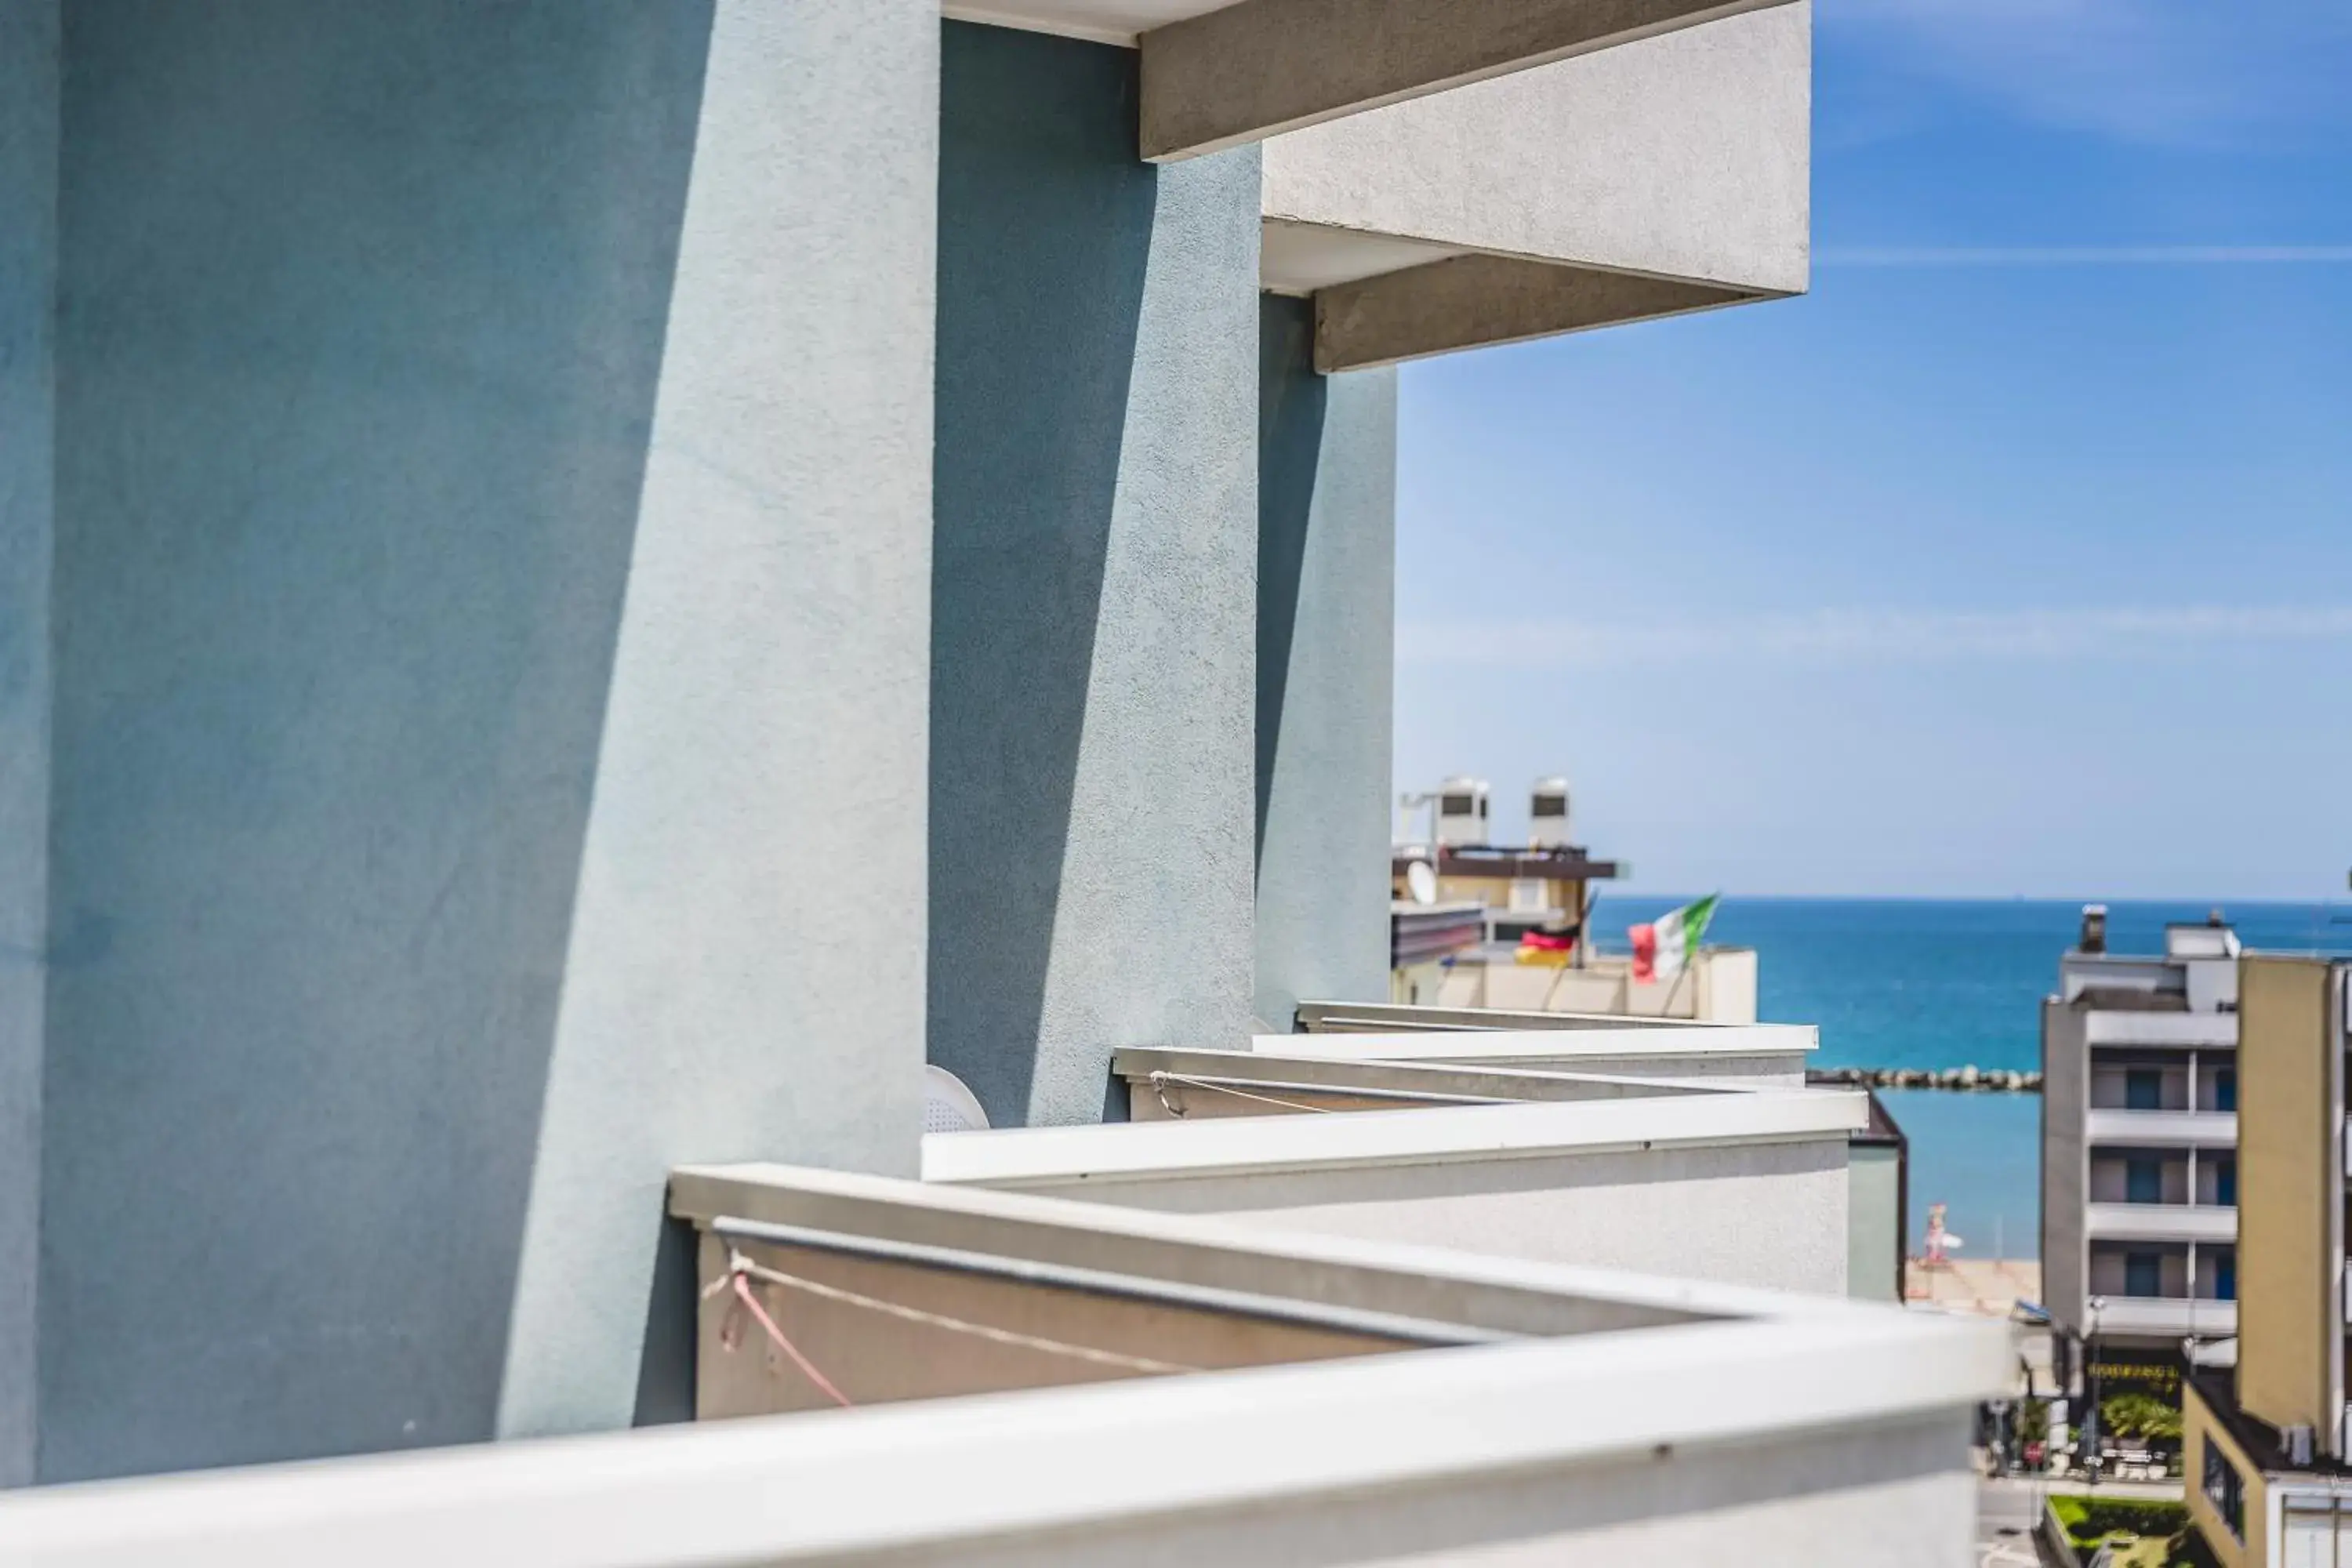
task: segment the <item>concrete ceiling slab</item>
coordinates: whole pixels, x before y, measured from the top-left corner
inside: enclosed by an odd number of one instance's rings
[[[1261,287],[1267,291],[1295,296],[1465,254],[1463,247],[1416,238],[1267,217],[1262,226]]]
[[[981,0],[974,4],[943,0],[940,12],[946,18],[1040,31],[1132,47],[1142,33],[1174,23],[1188,20],[1234,4],[1238,0]]]

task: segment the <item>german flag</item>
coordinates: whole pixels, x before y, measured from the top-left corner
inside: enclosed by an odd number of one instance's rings
[[[1581,928],[1570,922],[1531,930],[1522,934],[1514,956],[1518,964],[1564,966],[1570,962]]]

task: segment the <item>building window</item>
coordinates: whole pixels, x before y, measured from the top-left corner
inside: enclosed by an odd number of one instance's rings
[[[2126,1254],[2125,1264],[2126,1281],[2124,1295],[2135,1298],[2155,1298],[2161,1295],[2161,1259],[2158,1254],[2149,1252],[2133,1252]]]
[[[2216,1300],[2225,1301],[2236,1300],[2235,1258],[2233,1250],[2221,1250],[2213,1256],[2214,1291]]]
[[[2158,1110],[2162,1109],[2162,1075],[2159,1069],[2132,1068],[2126,1072],[2126,1109],[2136,1110]]]
[[[2234,1156],[2220,1156],[2216,1162],[2216,1204],[2225,1206],[2234,1206],[2237,1202],[2237,1174]]]
[[[2236,1076],[2233,1068],[2217,1069],[2214,1079],[2214,1110],[2233,1113],[2236,1110]]]
[[[2201,1486],[2207,1499],[2235,1539],[2242,1543],[2244,1537],[2242,1481],[2238,1472],[2208,1435],[2202,1445],[2203,1453]]]
[[[2160,1160],[2153,1157],[2134,1157],[2126,1161],[2126,1201],[2135,1204],[2158,1204],[2163,1201],[2163,1171]]]

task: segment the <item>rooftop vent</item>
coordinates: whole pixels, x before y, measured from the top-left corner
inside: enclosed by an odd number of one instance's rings
[[[1440,846],[1485,846],[1491,842],[1489,827],[1489,785],[1483,780],[1458,775],[1445,779],[1440,786],[1435,833]]]
[[[2084,954],[2105,953],[2107,908],[2105,904],[2093,903],[2083,906],[2078,950]]]
[[[1538,780],[1531,793],[1528,845],[1537,847],[1565,847],[1569,846],[1570,828],[1570,789],[1565,777],[1554,776]]]

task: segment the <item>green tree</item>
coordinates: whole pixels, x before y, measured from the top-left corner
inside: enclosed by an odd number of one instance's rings
[[[2182,1434],[2182,1419],[2179,1410],[2162,1400],[2145,1393],[2128,1392],[2107,1398],[2100,1404],[2102,1427],[2117,1438],[2135,1438],[2147,1443],[2179,1443]]]

